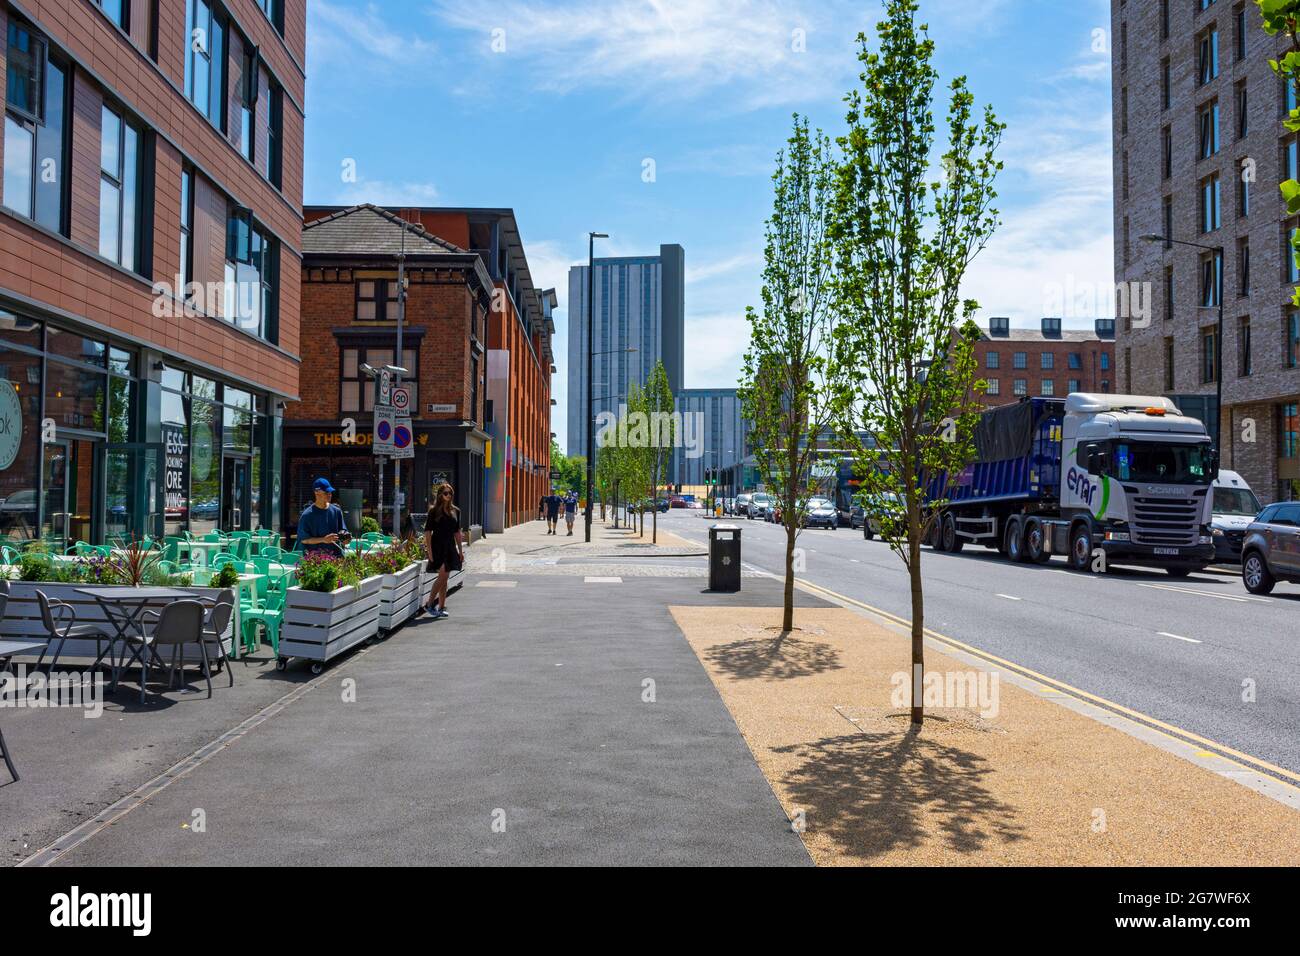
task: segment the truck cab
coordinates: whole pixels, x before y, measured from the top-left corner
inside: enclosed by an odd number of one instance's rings
[[[1062,437],[1060,511],[1068,536],[1059,525],[1053,529],[1055,544],[1066,544],[1072,566],[1081,568],[1100,548],[1109,563],[1163,566],[1177,576],[1201,569],[1214,561],[1212,484],[1217,471],[1217,455],[1201,421],[1183,414],[1165,397],[1075,393],[1066,398]]]
[[[1245,480],[1237,472],[1221,469],[1213,484],[1212,527],[1216,562],[1237,564],[1241,562],[1244,539],[1247,529],[1262,509],[1260,502]]]

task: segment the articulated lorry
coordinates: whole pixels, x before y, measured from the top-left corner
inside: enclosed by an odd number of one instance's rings
[[[930,542],[938,551],[957,552],[968,542],[996,549],[1012,561],[1043,563],[1054,554],[1063,554],[1072,570],[1103,570],[1111,563],[1165,568],[1172,576],[1184,576],[1214,561],[1212,485],[1218,470],[1217,454],[1202,422],[1182,414],[1168,398],[1075,392],[1064,400],[1035,398],[983,412],[975,433],[976,461],[958,474],[940,474],[927,485],[927,499],[941,509]]]

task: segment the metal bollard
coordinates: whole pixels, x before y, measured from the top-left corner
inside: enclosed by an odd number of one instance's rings
[[[709,590],[721,592],[737,592],[741,590],[741,527],[731,524],[715,524],[709,528]]]

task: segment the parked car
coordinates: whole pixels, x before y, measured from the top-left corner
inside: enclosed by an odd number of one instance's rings
[[[862,517],[861,526],[866,540],[870,540],[877,534],[881,533],[881,513],[886,509],[870,499],[865,499],[862,507]],[[891,493],[886,493],[878,500],[887,504],[891,509],[897,500],[897,496]]]
[[[724,515],[730,515],[734,514],[735,500],[734,498],[722,498],[721,502]]]
[[[832,530],[837,530],[839,525],[839,512],[834,503],[830,499],[823,497],[815,497],[808,500],[801,523],[804,528],[822,527]]]
[[[688,502],[683,498],[679,496],[674,496],[669,499],[669,506],[674,509],[684,508],[688,508]]]
[[[1229,563],[1240,563],[1242,555],[1242,549],[1247,528],[1261,509],[1260,502],[1243,478],[1238,473],[1221,468],[1213,486],[1213,504],[1212,535],[1215,547],[1216,562]]]
[[[752,493],[743,493],[736,496],[733,502],[733,507],[732,514],[739,517],[741,516],[749,518],[749,508],[752,498]]]
[[[1245,588],[1253,594],[1264,595],[1270,593],[1278,581],[1300,583],[1300,502],[1277,502],[1264,508],[1246,530],[1242,554],[1242,576]]]
[[[753,519],[766,519],[769,512],[775,504],[775,500],[771,495],[764,493],[756,493],[752,495],[748,508],[748,518]]]

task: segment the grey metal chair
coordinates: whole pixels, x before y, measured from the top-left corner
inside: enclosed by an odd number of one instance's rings
[[[86,623],[76,624],[76,608],[69,603],[49,598],[44,592],[38,589],[36,593],[47,641],[46,645],[37,661],[34,669],[39,669],[47,652],[57,639],[58,645],[47,669],[47,677],[50,677],[68,639],[94,639],[96,643],[96,663],[102,659],[104,652],[99,645],[103,644],[111,651],[114,638],[99,624]],[[66,617],[66,623],[59,619]]]
[[[235,608],[235,593],[233,589],[225,589],[219,593],[215,601],[201,599],[205,605],[209,605],[203,631],[205,644],[215,647],[215,658],[218,662],[218,670],[224,668],[228,673],[229,686],[233,687],[233,669],[225,658],[226,654],[222,641],[222,636],[230,624]],[[179,649],[173,650],[173,662]]]
[[[10,592],[10,584],[8,578],[0,578],[0,621],[2,621],[5,613]]]
[[[159,649],[170,647],[174,654],[182,651],[185,644],[195,644],[200,648],[209,699],[212,695],[211,673],[207,651],[207,642],[204,632],[206,610],[201,602],[194,600],[178,600],[168,604],[159,612],[145,611],[141,617],[154,619],[153,633],[147,637],[137,639],[148,643],[142,655],[141,703],[144,702],[150,669],[155,662],[162,665]],[[175,664],[169,670],[169,688],[174,680]]]

